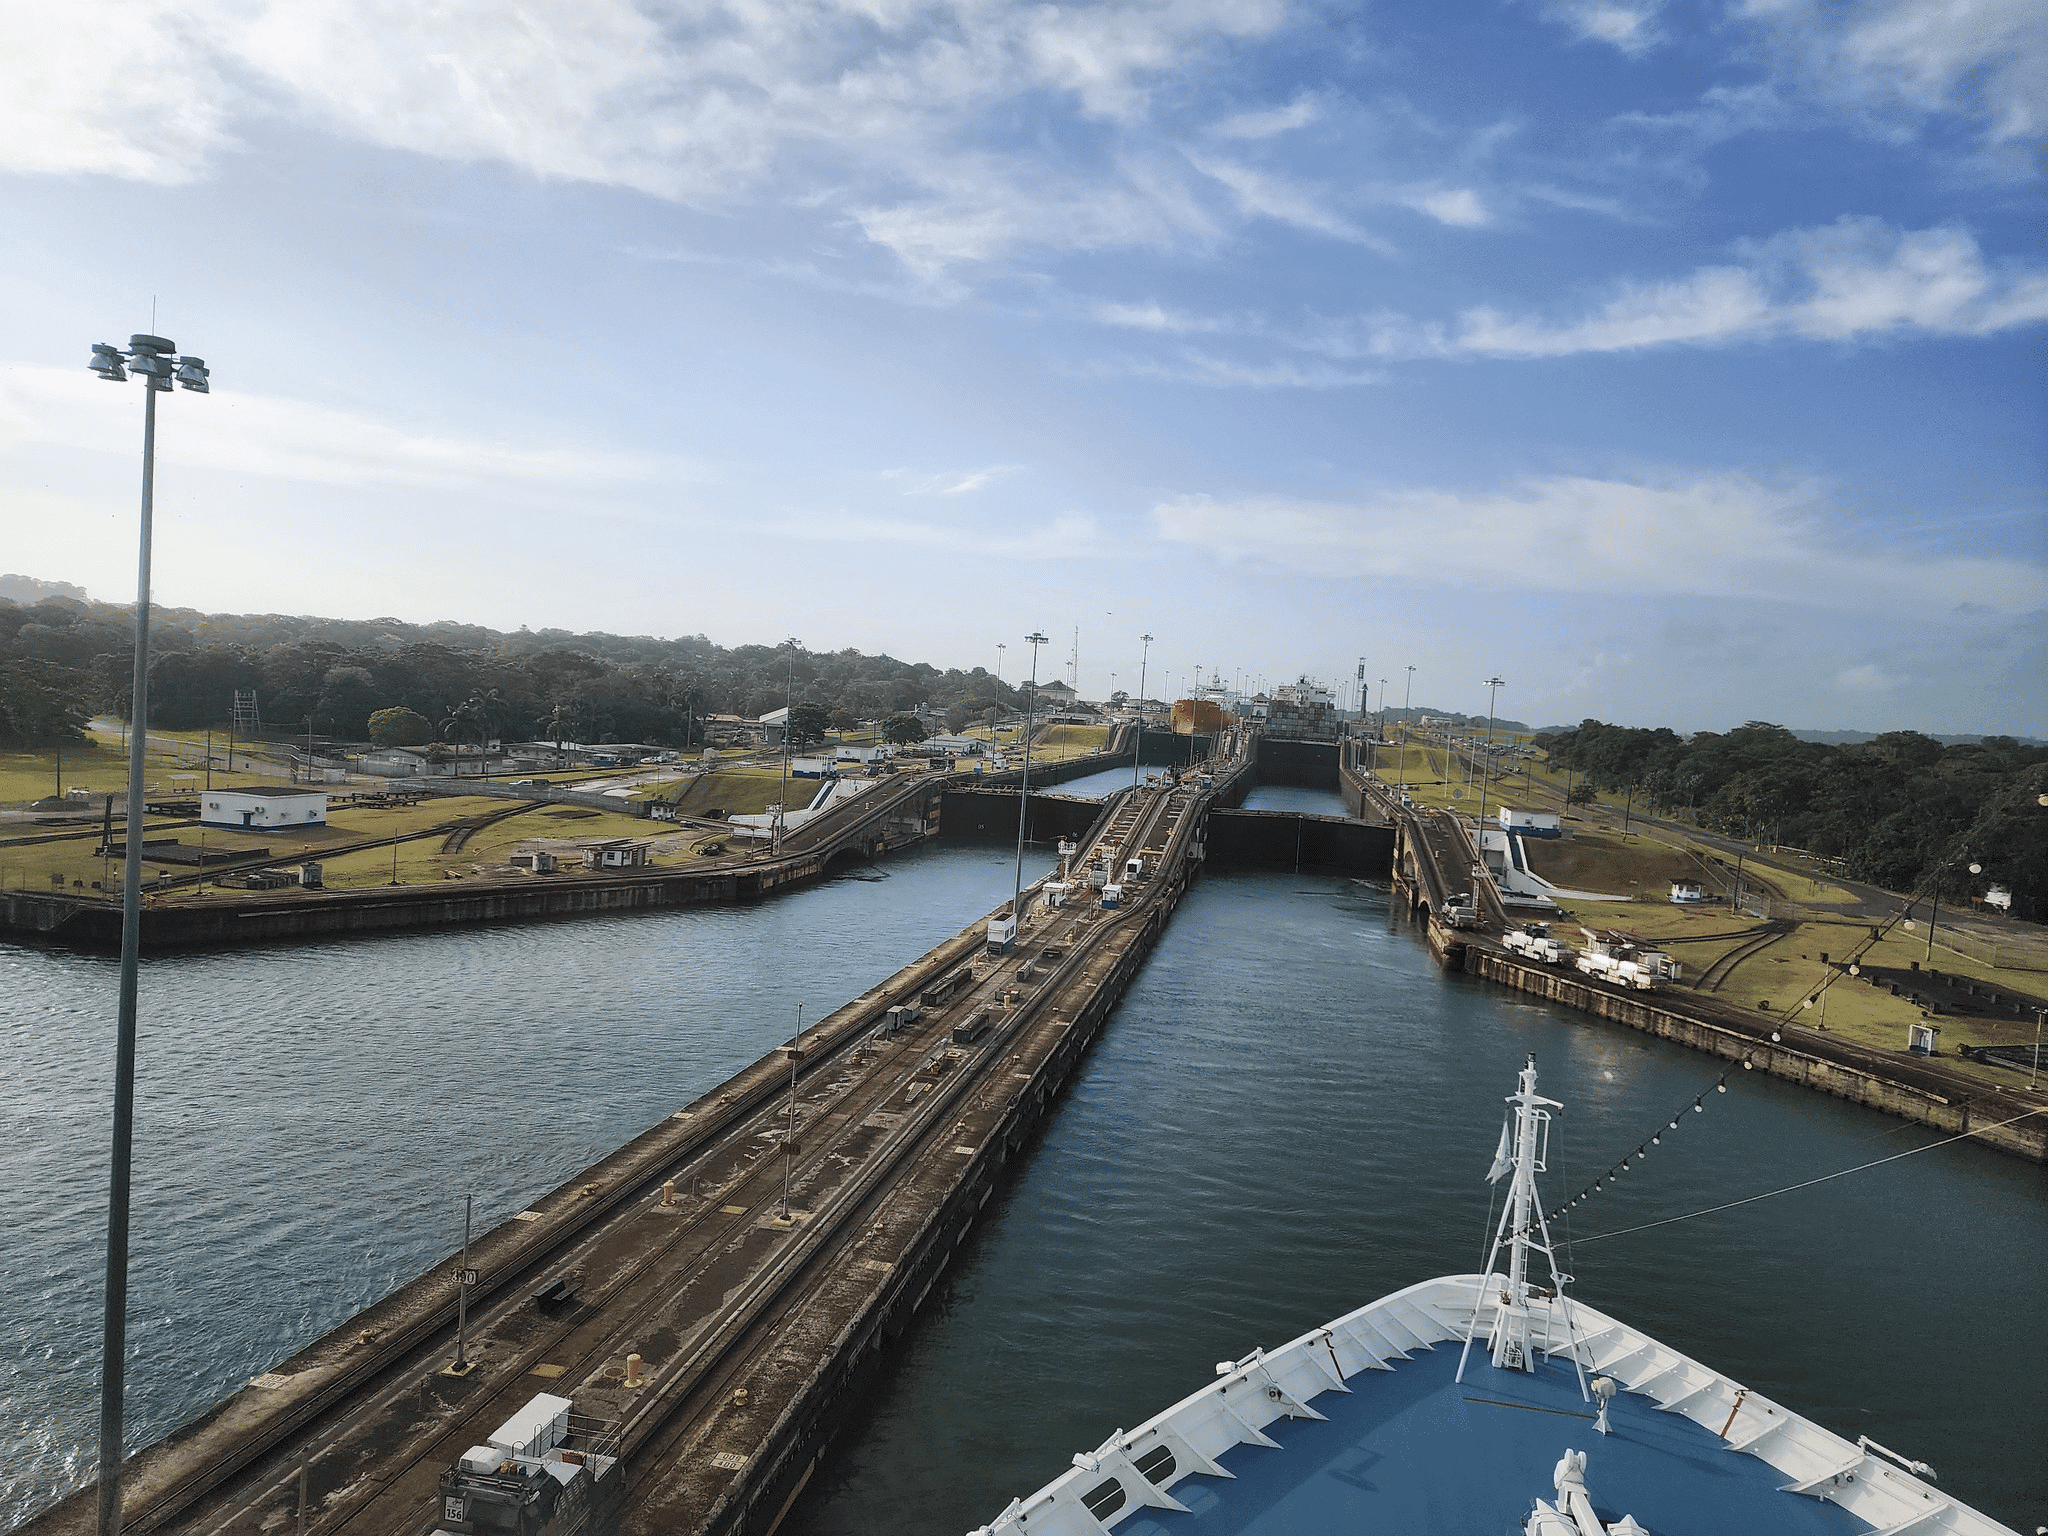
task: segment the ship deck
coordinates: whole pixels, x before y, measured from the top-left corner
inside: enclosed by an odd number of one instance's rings
[[[1655,1536],[1722,1536],[1733,1531],[1772,1536],[1849,1536],[1872,1527],[1836,1504],[1781,1491],[1787,1476],[1754,1456],[1729,1450],[1714,1434],[1680,1414],[1663,1412],[1647,1397],[1625,1390],[1613,1399],[1608,1436],[1594,1432],[1594,1405],[1582,1399],[1574,1370],[1567,1360],[1542,1360],[1533,1374],[1493,1368],[1482,1341],[1474,1346],[1462,1385],[1455,1381],[1460,1348],[1452,1341],[1418,1352],[1389,1371],[1361,1371],[1347,1378],[1352,1392],[1324,1391],[1309,1404],[1328,1420],[1281,1419],[1264,1427],[1279,1449],[1239,1444],[1216,1459],[1235,1479],[1195,1474],[1176,1482],[1171,1493],[1189,1512],[1144,1508],[1116,1521],[1115,1536],[1307,1536],[1447,1532],[1484,1536],[1519,1532],[1537,1497],[1554,1501],[1553,1469],[1567,1448],[1587,1452],[1586,1478],[1596,1510],[1610,1524],[1629,1513]]]

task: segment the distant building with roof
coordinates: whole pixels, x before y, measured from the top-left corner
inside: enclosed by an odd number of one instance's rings
[[[202,793],[200,820],[202,826],[234,830],[269,831],[326,825],[328,795],[322,791],[299,788],[208,789]]]

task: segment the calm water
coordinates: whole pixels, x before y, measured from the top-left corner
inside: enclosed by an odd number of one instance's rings
[[[1246,871],[1211,876],[1191,892],[1047,1130],[900,1351],[861,1432],[842,1442],[793,1524],[801,1536],[959,1536],[1066,1468],[1070,1459],[1210,1381],[1212,1362],[1277,1343],[1421,1277],[1478,1268],[1488,1224],[1487,1166],[1516,1067],[1534,1051],[1548,1095],[1567,1101],[1545,1189],[1566,1197],[1715,1080],[1707,1058],[1435,970],[1411,929],[1390,926],[1384,894],[1346,879]],[[1579,1294],[1852,1438],[1862,1432],[1935,1465],[1946,1488],[2022,1530],[2048,1519],[2040,1339],[2048,1336],[2048,1208],[2041,1169],[1965,1145],[1738,1211],[1575,1249]],[[1766,1079],[1741,1075],[1577,1225],[1580,1237],[1713,1204],[1934,1141],[1932,1135]]]
[[[1391,1288],[1478,1261],[1499,1105],[1526,1050],[1568,1108],[1548,1188],[1563,1195],[1713,1079],[1706,1059],[1437,972],[1375,888],[1315,875],[1222,873],[1196,887],[1083,1069],[1067,1102],[963,1252],[964,1265],[902,1344],[861,1436],[843,1444],[798,1523],[814,1533],[928,1532],[959,1536],[1102,1440],[1200,1385],[1214,1360],[1280,1341]],[[1000,847],[937,847],[756,907],[162,959],[145,970],[130,1438],[149,1441],[448,1252],[460,1237],[461,1195],[475,1192],[480,1224],[498,1220],[792,1033],[798,1001],[814,1019],[1003,899],[1011,871]],[[1860,1431],[1936,1464],[1945,1487],[2028,1530],[2047,1505],[2039,1448],[2048,1438],[2037,1342],[2048,1333],[2048,1216],[2041,1170],[1968,1147],[1948,1147],[1809,1192],[1576,1252],[1582,1294],[1853,1437]],[[90,1476],[113,966],[100,959],[0,947],[7,1071],[0,1075],[0,1166],[16,1213],[0,1293],[9,1326],[0,1345],[0,1526]],[[1927,1133],[1752,1077],[1687,1124],[1579,1234],[1702,1206],[1931,1141]]]
[[[755,906],[152,959],[142,974],[127,1428],[131,1447],[147,1443],[446,1255],[460,1242],[464,1194],[474,1193],[479,1229],[488,1228],[793,1034],[798,1003],[813,1021],[1008,898],[1013,856],[999,847],[924,847],[876,868]],[[96,1459],[99,1326],[116,963],[104,959],[1,945],[0,1179],[13,1212],[0,1292],[1,1530],[89,1478]],[[1050,861],[1027,849],[1027,880]]]

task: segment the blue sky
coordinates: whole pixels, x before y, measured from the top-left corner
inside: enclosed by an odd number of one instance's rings
[[[2042,616],[2048,597],[2040,356],[2048,283],[2039,237],[2048,15],[2034,0],[1574,0],[1346,5],[1200,0],[1057,8],[954,1],[282,0],[75,0],[0,18],[0,567],[130,593],[139,398],[84,371],[88,343],[155,328],[209,361],[216,393],[169,401],[160,434],[158,599],[198,607],[669,633],[871,651],[1018,672],[1028,629],[1052,634],[1040,673],[1065,672],[1076,627],[1083,693],[1134,686],[1146,632],[1156,694],[1205,667],[1271,680],[1415,677],[1416,701],[1477,712],[1496,673],[1506,716],[1719,728],[1757,717],[1822,728],[2048,732]]]

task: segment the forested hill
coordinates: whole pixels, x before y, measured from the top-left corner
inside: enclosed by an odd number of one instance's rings
[[[965,671],[845,650],[821,655],[792,644],[721,648],[700,635],[676,639],[525,629],[512,633],[446,622],[418,625],[391,618],[349,620],[273,615],[215,615],[159,606],[152,609],[150,723],[165,728],[195,728],[226,721],[235,691],[254,689],[266,724],[302,731],[309,715],[319,736],[366,741],[371,712],[402,705],[437,723],[463,707],[481,706],[494,730],[511,740],[560,735],[571,739],[695,745],[706,714],[762,715],[794,699],[868,720],[923,703],[962,718],[1016,697],[983,668]],[[0,598],[0,739],[17,745],[74,732],[94,712],[126,712],[132,669],[132,608],[46,595],[30,605]]]
[[[2013,914],[2039,920],[2048,915],[2048,810],[2039,801],[2048,790],[2048,748],[1996,736],[1950,745],[1915,732],[1889,732],[1860,743],[1839,745],[1801,740],[1781,726],[1755,721],[1731,731],[1681,737],[1671,730],[1621,727],[1589,719],[1574,728],[1537,736],[1552,763],[1611,793],[1633,789],[1653,808],[1690,814],[1706,830],[1800,848],[1844,861],[1846,874],[1893,890],[1916,891],[1935,885],[1944,899],[1961,900],[1998,883],[2013,891]]]

